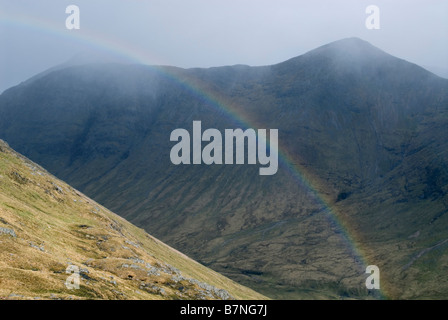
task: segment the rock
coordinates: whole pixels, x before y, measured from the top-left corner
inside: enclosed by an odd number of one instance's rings
[[[140,259],[137,257],[132,257],[128,258],[128,259],[136,263],[146,264],[145,263],[145,261],[141,259]]]
[[[121,234],[122,234],[122,230],[120,226],[116,221],[112,220],[114,222],[110,224],[110,228],[120,233]]]
[[[121,292],[117,290],[111,290],[112,292],[118,295],[123,296],[124,296],[124,293]]]
[[[171,272],[171,274],[179,275],[181,274],[179,269],[176,268],[170,265],[167,265],[167,267]]]
[[[63,300],[61,298],[52,293],[51,295],[50,293],[50,299],[55,300]]]
[[[227,291],[223,289],[219,289],[213,286],[203,282],[201,282],[195,279],[189,279],[188,281],[193,284],[195,284],[205,291],[205,294],[212,294],[221,299],[225,300],[234,299]]]
[[[95,214],[99,214],[100,212],[100,208],[96,206],[95,206],[93,210],[90,211]]]
[[[160,276],[160,274],[159,269],[155,267],[152,267],[148,270],[147,275],[149,276],[151,275]]]
[[[139,247],[141,246],[131,241],[127,240],[125,240],[125,244],[126,243],[133,246],[137,248],[141,248]]]
[[[91,273],[87,270],[89,269],[84,268],[80,268],[79,270],[79,274],[85,281],[86,279],[86,284],[90,283],[87,281],[90,280],[96,281],[87,274]]]
[[[45,250],[43,246],[38,246],[36,245],[32,242],[28,243],[30,244],[30,246],[43,252],[45,252]]]
[[[4,234],[9,235],[15,238],[17,237],[15,231],[13,229],[0,227],[0,234]]]
[[[153,284],[142,283],[139,287],[139,289],[154,294],[166,295],[166,291],[164,289]]]
[[[10,174],[10,175],[14,180],[20,184],[26,184],[29,180],[25,177],[21,176],[18,172],[14,171],[13,170]]]
[[[55,190],[59,192],[60,194],[64,194],[64,190],[58,185],[57,184],[52,182],[52,186],[53,185]]]
[[[89,273],[88,269],[84,268],[80,268],[80,273],[85,274],[89,274]]]
[[[127,264],[123,264],[122,263],[121,268],[129,268],[137,270],[146,271],[145,269],[135,264],[130,264],[132,265]]]
[[[214,292],[217,297],[223,300],[227,300],[232,299],[232,297],[226,290],[222,289],[220,289],[214,288]]]
[[[91,267],[91,263],[95,260],[91,258],[90,258],[86,260],[83,264],[87,266]]]
[[[171,280],[175,282],[175,283],[180,282],[184,280],[188,280],[181,275],[175,275],[171,277]]]

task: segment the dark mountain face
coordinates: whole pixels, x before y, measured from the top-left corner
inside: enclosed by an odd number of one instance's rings
[[[380,267],[383,293],[391,298],[448,297],[448,287],[444,266],[447,260],[448,212],[448,80],[440,78],[417,66],[389,55],[359,39],[345,39],[316,49],[303,55],[273,66],[259,67],[238,66],[188,70],[171,67],[149,67],[138,65],[99,64],[70,67],[54,71],[6,91],[0,97],[0,137],[16,149],[114,211],[171,245],[216,270],[273,297],[294,298],[302,297],[315,298],[378,294],[365,288],[365,267],[361,260]],[[281,152],[278,172],[271,176],[259,176],[259,165],[172,165],[169,153],[174,144],[169,138],[173,129],[184,128],[191,133],[193,120],[200,120],[203,129],[215,128],[221,131],[247,126],[257,129],[278,129],[278,141]]]

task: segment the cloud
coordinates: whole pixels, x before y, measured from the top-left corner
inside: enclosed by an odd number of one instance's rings
[[[229,1],[191,0],[92,0],[60,1],[42,0],[38,1],[26,0],[18,1],[0,0],[0,91],[50,67],[68,60],[76,54],[94,49],[130,56],[137,61],[150,64],[168,64],[183,67],[205,67],[237,64],[264,65],[280,62],[329,42],[347,37],[356,36],[364,39],[392,54],[418,64],[446,68],[448,64],[448,24],[448,1],[400,0],[393,1],[379,0],[372,1],[356,0],[335,1],[329,0],[307,1],[285,0],[274,1],[260,0]],[[367,30],[365,26],[365,8],[372,3],[381,9],[381,30]],[[74,3],[80,8],[81,30],[65,30],[65,7]]]

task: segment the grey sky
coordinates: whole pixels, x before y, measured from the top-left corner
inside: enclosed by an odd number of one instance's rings
[[[321,45],[343,38],[355,36],[368,41],[391,54],[426,67],[430,67],[448,75],[448,1],[442,0],[294,0],[88,0],[0,0],[0,92],[48,68],[66,61],[81,52],[96,50],[132,58],[136,61],[151,64],[166,64],[184,67],[204,67],[239,64],[258,65],[274,64],[304,53]],[[64,8],[75,3],[80,9],[81,30],[69,30],[64,26],[67,15]],[[380,30],[369,30],[365,27],[366,7],[372,4],[380,8]]]

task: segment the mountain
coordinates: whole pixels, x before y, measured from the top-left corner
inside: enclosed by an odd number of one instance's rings
[[[448,80],[437,76],[416,65],[392,56],[360,39],[348,38],[328,44],[279,64],[257,67],[240,65],[200,69],[124,64],[88,64],[60,69],[5,91],[0,97],[0,136],[16,149],[94,199],[165,242],[211,268],[272,298],[338,298],[345,297],[380,298],[447,298],[448,294],[445,272],[448,231],[448,181],[447,136]],[[174,165],[170,160],[170,152],[175,143],[169,140],[174,129],[183,128],[191,133],[194,119],[201,121],[202,128],[231,129],[237,128],[278,129],[279,165],[277,173],[269,176],[259,175],[259,165]],[[381,292],[365,289],[366,264],[379,266],[381,273]]]
[[[111,212],[72,187],[54,177],[41,167],[14,151],[4,142],[0,141],[0,299],[184,299],[259,299],[264,297],[249,289],[241,286],[192,260]],[[74,287],[76,283],[71,277],[79,275],[79,288]]]

